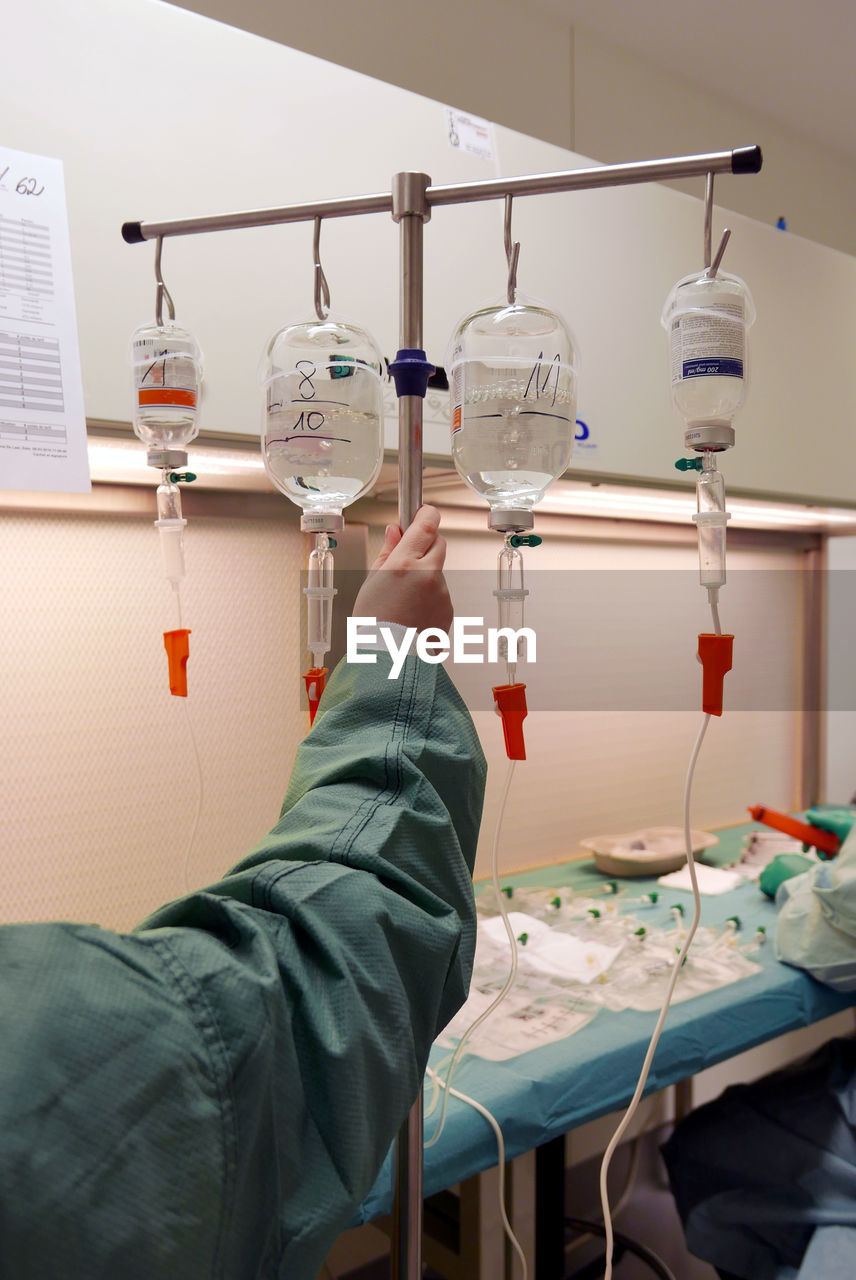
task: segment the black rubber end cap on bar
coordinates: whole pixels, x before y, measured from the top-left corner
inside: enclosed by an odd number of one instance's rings
[[[138,221],[136,222],[127,222],[122,225],[122,237],[128,244],[140,243],[144,242],[145,238],[142,233],[142,223]]]
[[[761,146],[755,145],[736,149],[732,151],[732,174],[757,173],[761,170],[763,162]]]

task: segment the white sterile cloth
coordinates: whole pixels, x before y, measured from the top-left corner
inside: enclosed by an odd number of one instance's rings
[[[738,887],[744,879],[738,872],[695,863],[699,892],[704,895],[716,895],[728,892]],[[659,877],[658,884],[671,889],[692,890],[689,868],[685,866],[679,870]]]

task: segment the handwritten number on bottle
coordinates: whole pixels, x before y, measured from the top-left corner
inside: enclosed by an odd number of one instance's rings
[[[543,351],[540,351],[529,377],[524,395],[524,399],[528,397],[534,383],[535,400],[540,399],[542,395],[547,394],[550,381],[555,374],[552,396],[551,406],[555,405],[559,385],[561,362],[561,356],[557,353],[553,359],[545,364]]]
[[[302,400],[309,400],[314,398],[316,394],[316,389],[312,381],[317,371],[316,365],[312,361],[306,360],[301,360],[296,363],[296,369],[300,371],[301,377],[297,388]]]

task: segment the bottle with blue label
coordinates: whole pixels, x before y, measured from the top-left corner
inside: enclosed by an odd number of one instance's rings
[[[744,402],[747,385],[747,331],[755,319],[754,305],[746,283],[737,276],[707,271],[682,278],[672,290],[665,305],[661,321],[670,338],[672,401],[686,421],[685,443],[687,448],[716,449],[728,448],[734,444],[733,418]]]

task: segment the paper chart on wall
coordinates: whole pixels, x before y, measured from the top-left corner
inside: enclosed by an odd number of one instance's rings
[[[90,492],[83,398],[62,161],[0,147],[0,489],[64,492]]]

